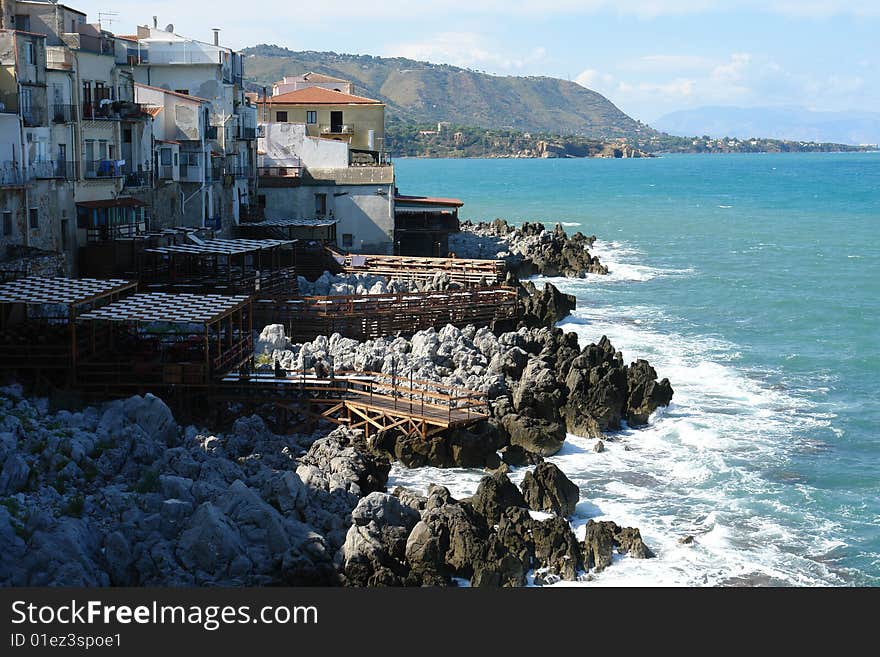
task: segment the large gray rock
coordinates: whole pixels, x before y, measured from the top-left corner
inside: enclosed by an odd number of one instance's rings
[[[540,464],[532,471],[526,473],[522,485],[523,497],[532,510],[550,512],[563,517],[573,514],[579,499],[579,488],[567,478],[563,472],[554,464],[545,462]]]
[[[510,444],[521,447],[527,451],[545,457],[554,455],[561,449],[566,437],[565,427],[559,423],[517,414],[509,414],[502,417],[501,424],[510,437]]]

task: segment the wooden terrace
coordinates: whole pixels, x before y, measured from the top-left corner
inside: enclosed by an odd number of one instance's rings
[[[451,258],[374,255],[340,254],[328,249],[328,252],[338,264],[341,271],[347,274],[364,273],[398,279],[425,282],[433,280],[438,271],[446,273],[452,281],[466,287],[499,285],[503,282],[506,269],[504,260],[486,260]]]

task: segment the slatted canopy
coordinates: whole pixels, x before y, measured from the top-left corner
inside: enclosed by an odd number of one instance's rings
[[[256,222],[250,222],[243,225],[247,227],[272,227],[277,226],[284,227],[288,226],[301,227],[328,227],[337,224],[339,220],[321,219],[285,218],[271,218]]]
[[[77,305],[136,288],[137,283],[121,279],[81,279],[28,277],[0,285],[0,303],[51,304]]]
[[[81,315],[81,319],[90,320],[101,320],[117,322],[161,322],[211,324],[248,305],[250,298],[243,295],[235,296],[157,293],[142,293],[131,296],[90,312]]]
[[[294,240],[280,240],[268,239],[260,240],[238,239],[211,239],[199,244],[178,244],[146,249],[145,252],[167,254],[218,255],[225,255],[232,256],[294,244]]]

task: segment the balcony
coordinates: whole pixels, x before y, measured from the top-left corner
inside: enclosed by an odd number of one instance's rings
[[[40,127],[43,123],[43,118],[40,112],[35,109],[28,109],[30,110],[21,109],[21,115],[24,126],[29,127]]]
[[[204,180],[202,167],[195,165],[181,163],[179,166],[179,180],[182,182],[190,182],[199,183]]]
[[[239,138],[242,140],[253,140],[257,138],[257,129],[254,127],[247,127],[241,126],[239,133]]]
[[[226,175],[231,175],[237,179],[250,178],[253,174],[251,167],[247,166],[235,165],[237,166],[227,166],[225,170]]]
[[[50,114],[52,122],[57,123],[66,123],[75,121],[74,105],[68,104],[53,104],[50,109]]]
[[[6,187],[13,186],[19,186],[23,185],[27,182],[28,178],[27,172],[21,167],[20,163],[12,161],[0,162],[0,186]]]
[[[105,159],[101,160],[88,160],[84,162],[85,179],[101,179],[120,178],[124,176],[121,165],[119,160],[112,160]]]
[[[175,167],[171,165],[159,165],[159,178],[165,180],[173,180],[175,175]]]
[[[68,161],[43,161],[34,163],[30,166],[33,177],[37,179],[58,179],[71,180],[74,178],[75,170],[74,162]]]
[[[266,166],[258,168],[258,175],[261,177],[272,178],[298,178],[302,177],[303,167],[301,166]]]
[[[108,98],[92,102],[83,102],[82,107],[82,119],[99,119],[104,120],[119,119],[120,117],[114,112],[112,107],[113,103]]]
[[[151,185],[151,172],[147,171],[143,172],[125,173],[124,186],[128,188],[147,187]]]
[[[338,135],[352,135],[354,132],[354,124],[321,124],[319,127],[319,132],[323,135],[327,134]]]

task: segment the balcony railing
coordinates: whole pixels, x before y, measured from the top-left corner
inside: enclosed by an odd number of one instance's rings
[[[30,110],[22,110],[21,115],[23,123],[26,127],[39,127],[43,123],[41,113],[34,109]]]
[[[27,172],[21,167],[20,163],[12,161],[0,162],[0,186],[15,186],[22,185],[27,181],[28,177]]]
[[[257,138],[257,131],[256,127],[246,127],[242,126],[240,129],[240,139],[245,140],[252,140]]]
[[[53,104],[50,109],[52,121],[55,123],[65,123],[74,121],[75,117],[74,109],[74,105],[68,104]]]
[[[31,164],[31,171],[34,178],[41,179],[65,179],[70,180],[74,178],[75,170],[75,164],[71,161],[44,161]]]
[[[82,119],[117,119],[120,117],[112,110],[112,102],[103,103],[99,100],[92,102],[84,102],[82,105]]]
[[[144,172],[134,172],[125,174],[124,185],[126,187],[146,187],[151,185],[151,172],[146,171]]]
[[[354,125],[350,124],[320,124],[319,129],[321,134],[332,134],[351,135],[354,131]]]
[[[174,176],[174,167],[171,165],[159,165],[159,175],[160,179],[169,180],[173,180]]]
[[[116,178],[124,176],[121,165],[119,160],[89,160],[85,161],[84,169],[86,178]]]
[[[239,179],[244,178],[248,178],[252,176],[252,171],[251,167],[247,166],[242,166],[227,166],[225,169],[225,173]]]
[[[186,182],[201,182],[203,178],[202,168],[200,166],[184,164],[180,164],[179,169],[179,180]]]
[[[129,238],[142,233],[146,232],[146,222],[139,220],[131,223],[126,223],[109,226],[88,227],[86,231],[86,238],[89,243],[100,242],[123,238]]]
[[[260,177],[281,178],[292,177],[297,178],[302,176],[303,168],[302,166],[264,166],[258,168],[258,174]]]

